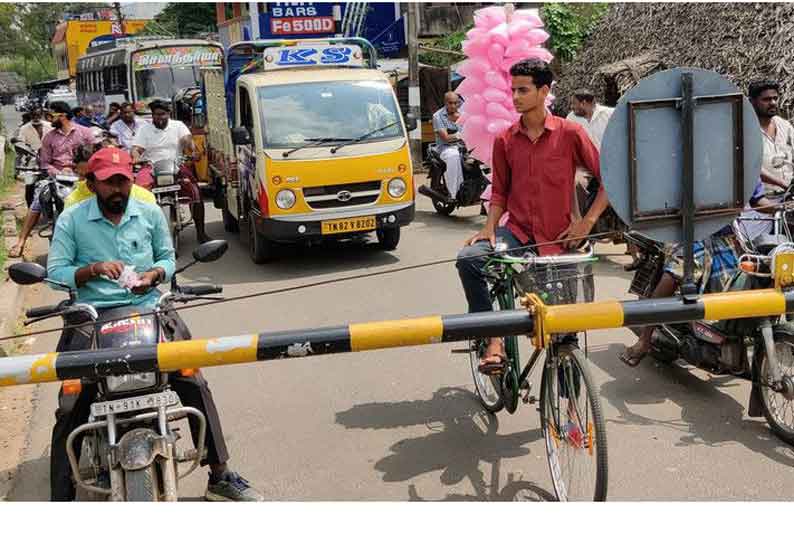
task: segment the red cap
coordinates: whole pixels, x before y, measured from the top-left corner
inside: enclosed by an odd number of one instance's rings
[[[122,175],[133,181],[134,178],[132,168],[132,158],[128,153],[120,149],[112,147],[108,147],[100,150],[93,154],[89,160],[87,166],[87,171],[93,173],[95,177],[98,181],[103,181],[115,175]]]

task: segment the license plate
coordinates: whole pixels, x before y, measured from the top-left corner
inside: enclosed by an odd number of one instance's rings
[[[151,189],[151,192],[155,194],[172,192],[176,192],[180,190],[182,188],[178,185],[170,185],[172,186],[156,187]]]
[[[171,406],[179,403],[179,398],[175,392],[170,390],[165,392],[134,397],[105,402],[95,403],[91,405],[91,412],[94,417],[106,416],[109,414],[116,414],[149,409],[156,409],[162,406]]]
[[[373,230],[376,229],[376,220],[374,216],[367,216],[355,218],[326,221],[321,222],[321,230],[323,235]]]

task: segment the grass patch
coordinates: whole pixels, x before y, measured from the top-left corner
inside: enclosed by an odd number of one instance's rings
[[[16,182],[15,173],[15,153],[11,145],[6,144],[6,151],[4,169],[0,178],[0,199],[7,195],[8,191],[14,188]],[[5,273],[2,269],[7,257],[5,239],[0,240],[0,280],[5,280]]]

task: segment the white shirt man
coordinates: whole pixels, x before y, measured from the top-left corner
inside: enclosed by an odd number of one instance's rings
[[[455,198],[463,180],[463,168],[457,142],[461,140],[460,129],[458,125],[460,100],[457,94],[453,92],[447,92],[444,97],[445,106],[435,112],[432,118],[433,127],[436,137],[436,147],[441,158],[446,163],[446,170],[444,174],[448,191],[451,198]],[[451,135],[451,130],[456,132]]]
[[[145,124],[149,122],[134,116],[129,124],[122,119],[116,120],[110,127],[109,132],[116,137],[121,147],[127,152],[131,152],[134,140],[138,133]]]
[[[604,133],[608,123],[615,109],[597,103],[594,99],[589,102],[578,99],[575,94],[571,99],[572,111],[567,115],[566,119],[578,123],[584,127],[593,143],[600,151]],[[577,102],[576,106],[573,104]]]
[[[41,134],[40,136],[36,125],[34,125],[34,121],[29,122],[20,127],[18,135],[18,139],[30,147],[34,152],[38,152],[42,145],[43,138],[53,129],[50,123],[44,120],[39,119]]]
[[[770,121],[775,125],[775,138],[771,137],[765,130],[761,129],[763,146],[762,167],[789,185],[794,177],[794,169],[790,162],[794,162],[794,126],[788,121],[778,116],[773,116]]]
[[[149,161],[153,164],[162,160],[175,161],[180,154],[181,146],[180,142],[192,134],[185,124],[177,120],[170,119],[162,130],[153,123],[145,123],[136,133],[132,142],[132,147],[139,147],[144,150],[143,158]]]

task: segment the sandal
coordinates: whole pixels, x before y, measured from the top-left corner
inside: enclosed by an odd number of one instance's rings
[[[491,375],[501,374],[505,370],[507,361],[505,353],[500,352],[494,352],[481,359],[477,370],[482,374]],[[502,342],[502,348],[504,347]]]

